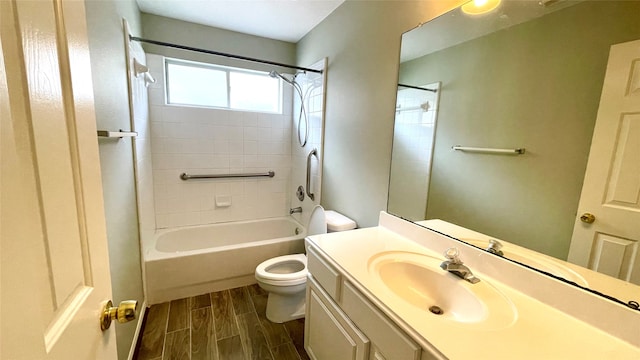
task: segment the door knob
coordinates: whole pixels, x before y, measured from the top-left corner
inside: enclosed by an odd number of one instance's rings
[[[113,303],[110,299],[105,305],[101,313],[100,320],[101,331],[107,330],[110,326],[112,321],[116,320],[120,323],[128,322],[136,318],[137,301],[133,300],[126,300],[121,302],[117,307],[113,307]]]
[[[595,217],[593,214],[589,213],[585,213],[581,215],[580,219],[582,222],[590,224],[594,222],[596,218]]]

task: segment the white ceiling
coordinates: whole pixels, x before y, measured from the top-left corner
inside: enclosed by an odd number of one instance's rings
[[[290,42],[297,42],[341,4],[345,0],[137,0],[139,8],[143,12],[219,28],[274,39]]]

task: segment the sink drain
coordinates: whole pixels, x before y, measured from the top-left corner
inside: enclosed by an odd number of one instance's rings
[[[429,311],[434,314],[438,315],[442,315],[444,312],[440,307],[436,306],[431,306],[430,308],[429,306]]]

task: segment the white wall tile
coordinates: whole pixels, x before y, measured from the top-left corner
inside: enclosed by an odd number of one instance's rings
[[[283,115],[229,110],[165,105],[163,85],[157,83],[149,87],[148,135],[152,139],[139,144],[149,152],[147,186],[154,189],[148,195],[155,199],[154,218],[158,228],[181,226],[286,215],[290,206],[289,201],[299,181],[292,181],[293,148],[298,148],[292,127],[293,118],[294,91],[288,86],[284,88]],[[179,179],[179,173],[206,174],[263,172],[268,170],[276,171],[275,178],[183,181]],[[232,197],[231,207],[215,207],[215,195]],[[150,59],[149,64],[157,66],[154,75],[161,83],[162,57]],[[304,180],[305,165],[295,166],[297,177]],[[312,118],[312,126],[321,126],[321,114]],[[312,138],[321,145],[321,134]],[[306,154],[299,160],[304,163]]]

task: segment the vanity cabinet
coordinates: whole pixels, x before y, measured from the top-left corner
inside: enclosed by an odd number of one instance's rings
[[[351,359],[356,360],[425,360],[442,358],[420,347],[417,343],[384,314],[363,294],[326,260],[312,246],[308,246],[307,252],[309,276],[307,286],[307,301],[305,327],[305,348],[312,359],[317,360]]]

